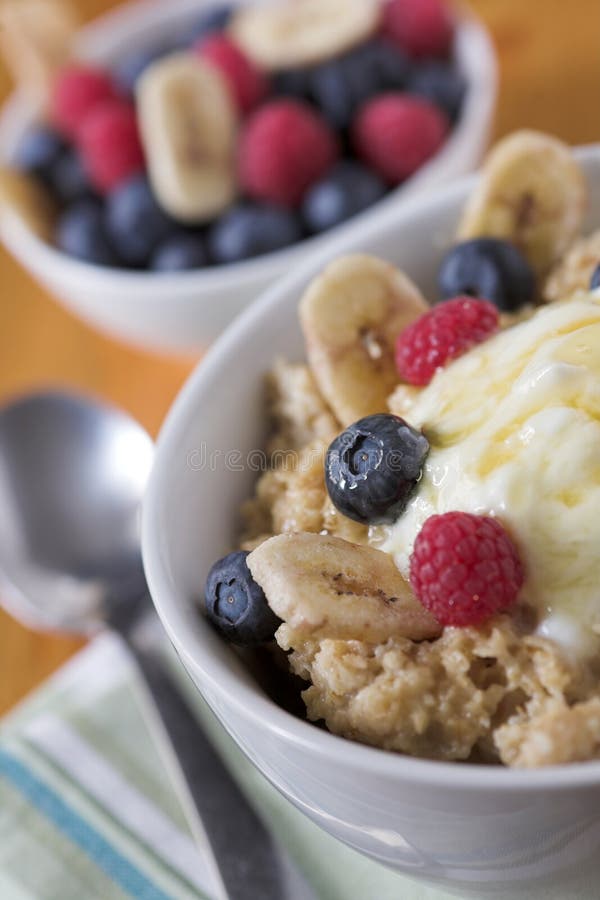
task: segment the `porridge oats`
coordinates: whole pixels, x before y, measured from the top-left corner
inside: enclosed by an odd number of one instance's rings
[[[215,563],[207,584],[206,610],[214,625],[236,643],[236,627],[255,644],[274,638],[293,673],[306,683],[302,694],[308,719],[345,738],[417,757],[532,767],[600,758],[600,402],[600,240],[580,235],[586,202],[585,181],[568,148],[546,135],[522,131],[501,142],[491,154],[439,270],[440,301],[432,307],[408,277],[383,260],[360,254],[335,260],[307,287],[298,314],[305,339],[307,364],[277,361],[267,380],[270,465],[241,511],[241,548]]]

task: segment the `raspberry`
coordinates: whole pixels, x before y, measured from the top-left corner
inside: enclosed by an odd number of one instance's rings
[[[50,102],[52,120],[58,129],[69,138],[74,139],[88,114],[101,103],[116,99],[117,95],[109,75],[101,70],[87,66],[74,64],[64,68],[58,74],[53,86]]]
[[[447,4],[442,0],[389,0],[383,9],[383,33],[402,49],[414,57],[445,56],[449,52],[453,36],[453,24]]]
[[[238,173],[242,188],[253,198],[289,207],[298,205],[306,191],[323,176],[336,160],[339,149],[336,137],[323,118],[303,102],[286,99],[270,102],[253,114],[242,131],[238,147]]]
[[[114,100],[103,104],[87,116],[79,134],[79,147],[88,176],[96,188],[102,192],[110,191],[134,174],[144,169],[144,154],[138,130],[135,112],[132,106],[124,101]]]
[[[524,572],[517,550],[501,523],[494,518],[461,512],[448,512],[428,519],[416,539],[410,562],[410,581],[415,594],[424,607],[429,610],[441,625],[462,626],[477,625],[493,615],[510,607],[516,600],[524,580]]]
[[[441,303],[420,317],[401,332],[396,342],[396,365],[402,379],[413,385],[423,386],[429,383],[438,369],[492,335],[499,327],[499,314],[497,308],[489,301],[466,296],[461,296]]]
[[[214,34],[196,44],[195,49],[202,57],[221,72],[228,84],[237,107],[242,114],[247,113],[259,104],[269,92],[269,85],[266,75],[250,60],[236,44],[226,37],[220,34]]]
[[[379,95],[361,107],[352,126],[352,137],[357,154],[391,184],[398,184],[410,176],[437,151],[444,141],[450,125],[445,114],[430,102],[422,98],[399,92]]]

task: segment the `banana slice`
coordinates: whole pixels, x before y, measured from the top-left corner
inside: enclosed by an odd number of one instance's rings
[[[251,553],[247,561],[253,577],[263,589],[273,611],[297,633],[320,639],[359,640],[371,643],[382,643],[390,638],[399,637],[420,640],[437,637],[441,631],[440,626],[416,599],[389,555],[371,547],[357,545],[335,537],[304,533],[278,535],[269,539]]]
[[[371,0],[295,0],[291,2],[259,6],[253,5],[238,12],[234,17],[230,27],[232,37],[254,61],[265,69],[292,68],[315,64],[339,55],[365,40],[376,31],[380,21],[380,4]]]
[[[564,257],[550,273],[542,291],[543,298],[547,303],[569,298],[579,291],[588,291],[592,275],[595,269],[600,263],[600,228],[591,234],[575,242]]]
[[[510,239],[520,248],[538,274],[543,276],[562,256],[581,229],[587,198],[585,179],[568,146],[555,138],[533,131],[524,130],[515,133],[498,143],[485,162],[479,183],[466,207],[458,231],[459,239],[487,236]]]
[[[429,308],[416,287],[403,273],[384,261],[367,255],[355,255],[342,258],[332,263],[310,285],[300,302],[300,319],[306,342],[308,359],[319,388],[339,421],[345,427],[362,417],[374,413],[387,411],[387,398],[399,381],[394,360],[394,343],[400,331]]]
[[[15,216],[31,231],[44,240],[49,241],[52,236],[56,210],[52,201],[46,191],[30,177],[16,170],[8,168],[0,168],[0,215],[5,216]]]
[[[0,7],[0,50],[16,82],[22,87],[44,93],[48,90],[53,74],[69,57],[75,32],[78,26],[78,19],[72,4],[64,0],[2,0]]]
[[[192,54],[177,53],[156,62],[138,80],[136,93],[139,123],[152,185],[161,206],[177,220],[187,223],[200,222],[212,218],[232,203],[236,192],[234,157],[236,129],[236,115],[230,94],[221,74]]]

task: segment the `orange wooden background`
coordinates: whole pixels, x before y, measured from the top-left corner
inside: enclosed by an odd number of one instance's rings
[[[545,0],[544,4],[530,0],[471,0],[471,5],[488,25],[498,49],[501,69],[501,87],[495,134],[499,136],[517,127],[529,126],[547,130],[573,143],[600,141],[600,0]],[[16,391],[50,383],[70,384],[109,398],[131,412],[155,435],[168,407],[191,367],[183,361],[156,358],[101,338],[60,308],[0,249],[0,399]],[[79,642],[62,637],[35,634],[16,624],[0,611],[0,713],[5,711],[78,649]],[[115,5],[117,0],[76,0],[76,7],[89,19]],[[0,98],[10,90],[7,74],[0,70]]]

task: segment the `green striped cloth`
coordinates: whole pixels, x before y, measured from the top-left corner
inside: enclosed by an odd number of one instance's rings
[[[0,735],[0,900],[170,900],[215,900],[219,895],[207,846],[198,847],[190,833],[177,793],[165,767],[160,734],[127,652],[117,637],[103,635],[94,641],[1,724]],[[320,830],[275,791],[243,756],[211,717],[205,721],[238,781],[267,822],[276,828],[319,899],[326,900],[360,900],[373,897],[383,900],[440,900],[448,895],[413,884],[353,852]],[[191,691],[200,716],[207,714]],[[182,687],[189,682],[182,674]]]

